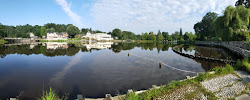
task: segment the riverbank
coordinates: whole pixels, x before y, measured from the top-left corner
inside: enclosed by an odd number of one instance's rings
[[[150,89],[145,92],[138,94],[135,93],[137,92],[132,92],[128,93],[122,98],[120,99],[131,100],[147,100],[154,99],[158,100],[185,99],[189,100],[190,99],[201,99],[208,100],[213,99],[211,100],[218,99],[230,99],[247,97],[250,98],[249,94],[250,82],[249,84],[250,75],[247,73],[243,71],[234,71],[233,67],[229,65],[225,66],[227,67],[222,67],[213,69],[211,72],[201,73],[195,77],[191,78],[187,76],[188,79],[183,80],[179,81],[174,81],[166,85],[161,86],[159,87],[155,87]]]

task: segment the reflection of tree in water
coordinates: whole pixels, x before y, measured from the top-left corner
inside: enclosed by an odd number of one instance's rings
[[[196,48],[195,46],[195,55],[199,55],[201,56],[213,58],[225,59],[234,60],[240,59],[242,58],[238,55],[234,53],[229,51],[222,48],[208,47],[197,46]]]
[[[226,59],[231,59],[235,60],[239,58],[240,58],[240,57],[224,49],[220,48],[211,47],[199,46],[192,46],[192,45],[190,46],[186,45],[181,48],[178,48],[178,50],[182,52],[182,49],[186,52],[190,51],[195,50],[195,54],[193,55],[198,56],[207,57],[211,58]],[[205,60],[195,59],[195,61],[201,63],[201,65],[206,71],[210,70],[215,67],[224,66],[225,66],[225,63],[214,61],[209,61]]]
[[[169,49],[169,47],[173,46],[170,44],[154,43],[115,43],[117,44],[113,44],[111,47],[113,52],[118,53],[122,51],[123,50],[130,50],[136,47],[141,47],[142,50],[148,50],[148,49],[152,51],[155,47],[156,49],[157,47],[158,53],[162,50],[163,51],[165,51]]]
[[[80,48],[75,47],[74,45],[70,45],[69,48],[65,49],[56,49],[54,50],[46,49],[46,47],[41,45],[38,45],[31,49],[30,50],[30,45],[13,45],[11,46],[0,46],[0,55],[17,54],[23,54],[27,55],[36,54],[43,54],[43,55],[52,57],[54,56],[65,55],[72,56],[79,52]]]
[[[214,61],[209,61],[205,60],[195,59],[195,61],[200,63],[202,67],[205,71],[208,71],[216,67],[221,67],[225,66],[225,63]]]
[[[0,58],[3,58],[7,55],[0,55]]]
[[[23,54],[27,55],[36,54],[42,54],[46,56],[52,57],[57,56],[64,56],[62,55],[72,56],[79,52],[81,49],[81,52],[90,52],[93,50],[100,50],[98,49],[93,49],[93,48],[89,50],[86,47],[82,46],[77,46],[73,44],[68,44],[68,48],[64,49],[63,48],[53,49],[47,49],[46,46],[44,46],[40,44],[38,44],[31,49],[30,46],[31,45],[18,45],[4,46],[0,46],[0,52],[1,58],[4,58],[6,55],[11,54]],[[165,51],[169,49],[172,45],[170,44],[152,43],[116,43],[112,45],[111,48],[113,52],[118,53],[122,51],[123,50],[130,50],[136,47],[140,47],[143,50],[148,50],[146,49],[153,50],[155,47],[158,51],[158,54],[161,50],[164,51]]]
[[[184,51],[187,52],[189,51],[190,52],[195,49],[195,46],[191,45],[187,46],[186,44],[185,46],[183,46]]]

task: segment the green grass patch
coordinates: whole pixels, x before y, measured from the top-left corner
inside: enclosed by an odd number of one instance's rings
[[[149,40],[136,40],[137,43],[153,43],[157,41]]]
[[[49,92],[45,91],[47,92],[43,91],[43,95],[36,100],[67,100],[68,99],[67,96],[64,96],[60,98],[52,89],[51,87]]]
[[[240,70],[244,70],[249,73],[250,73],[250,66],[249,59],[247,58],[244,59],[240,61],[239,59],[237,62],[235,66],[235,68]]]

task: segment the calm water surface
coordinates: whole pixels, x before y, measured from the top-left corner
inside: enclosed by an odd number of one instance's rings
[[[40,96],[43,88],[48,91],[49,87],[57,91],[56,92],[61,95],[68,94],[70,99],[75,99],[77,94],[82,94],[86,97],[96,98],[103,97],[108,93],[114,95],[118,93],[123,94],[129,89],[140,90],[149,88],[153,85],[157,85],[166,84],[171,81],[183,79],[187,76],[193,76],[197,73],[191,73],[174,69],[165,65],[159,66],[160,61],[178,69],[196,72],[203,72],[212,68],[216,65],[225,65],[218,62],[209,62],[201,60],[195,60],[181,56],[173,52],[170,44],[142,43],[143,44],[129,43],[115,43],[107,42],[105,43],[77,44],[57,43],[52,43],[29,45],[0,45],[0,98],[5,99],[11,97],[15,97],[20,94],[22,95],[20,99],[34,99]],[[211,51],[210,55],[219,58],[228,58],[232,59],[236,57],[230,55],[226,50],[208,47],[194,46],[181,47],[182,51],[188,53],[196,55],[204,55]],[[156,61],[147,60],[149,59],[152,59]],[[221,56],[214,56],[219,54]]]

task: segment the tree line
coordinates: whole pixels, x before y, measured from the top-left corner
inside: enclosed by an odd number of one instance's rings
[[[162,41],[169,41],[190,40],[192,41],[195,40],[196,36],[191,32],[185,32],[184,36],[183,34],[182,36],[182,29],[179,30],[181,31],[177,31],[171,34],[171,35],[167,32],[161,32],[159,29],[156,35],[154,32],[145,32],[140,34],[136,34],[132,32],[128,31],[123,31],[117,28],[113,30],[112,31],[112,32],[107,33],[110,34],[114,37],[121,40],[131,39],[134,40],[145,40]]]
[[[79,34],[86,34],[88,31],[95,34],[96,33],[105,33],[105,32],[98,30],[93,30],[90,28],[82,28],[81,30],[77,27],[71,24],[65,25],[66,24],[62,24],[48,23],[43,26],[36,25],[34,26],[28,24],[24,25],[11,26],[5,25],[4,25],[0,23],[0,38],[7,37],[16,37],[29,38],[29,33],[31,33],[31,32],[36,36],[41,37],[46,36],[46,33],[49,32],[66,32],[68,33],[70,38],[72,38]],[[166,41],[185,40],[193,40],[195,39],[195,35],[191,32],[186,32],[183,36],[182,34],[182,30],[176,32],[171,34],[171,35],[167,32],[162,32],[159,30],[157,34],[156,34],[152,32],[147,33],[147,32],[139,34],[136,34],[130,31],[123,31],[117,28],[115,29],[113,29],[112,32],[108,32],[107,34],[110,34],[113,38],[121,40],[129,40],[127,39],[136,40],[146,40],[161,41],[165,40]]]
[[[86,34],[89,30],[92,33],[102,33],[102,31],[89,29],[90,28],[82,28],[80,31],[78,27],[77,27],[72,24],[66,24],[68,25],[62,24],[48,23],[43,26],[35,25],[33,26],[28,24],[24,25],[20,25],[14,26],[4,25],[0,23],[0,38],[7,37],[16,37],[29,38],[29,33],[32,33],[36,36],[41,37],[46,36],[46,33],[49,32],[58,32],[58,33],[62,32],[66,32],[68,33],[70,38],[73,38],[75,35],[80,34]]]
[[[217,16],[219,15],[213,12],[209,12],[204,16],[202,20],[194,25],[195,34],[197,35],[197,40],[203,40],[222,41],[250,41],[249,30],[249,25],[250,11],[249,6],[250,0],[238,0],[235,5],[237,7],[229,6],[225,9],[223,15],[221,16]]]

